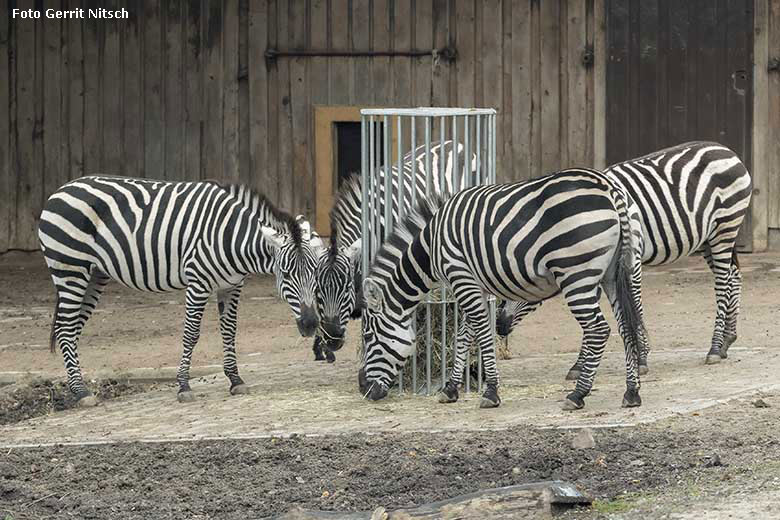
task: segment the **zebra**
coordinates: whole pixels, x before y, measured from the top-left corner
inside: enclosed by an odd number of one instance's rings
[[[611,166],[604,172],[628,191],[639,208],[644,247],[642,262],[647,265],[669,264],[700,250],[715,277],[716,315],[711,344],[705,359],[705,364],[715,364],[728,357],[728,349],[736,340],[742,281],[736,246],[737,234],[750,203],[752,184],[746,167],[732,150],[715,142],[689,142]],[[498,311],[497,331],[505,337],[516,324],[542,303],[508,302]],[[579,357],[568,373],[566,379],[577,379],[584,359],[581,351]],[[647,373],[649,345],[645,343],[640,360],[640,373]]]
[[[498,377],[486,293],[504,299],[538,302],[562,292],[570,310],[582,328],[586,360],[574,390],[565,398],[564,409],[582,409],[611,329],[600,311],[599,298],[602,287],[616,315],[618,328],[626,346],[627,386],[622,406],[640,406],[638,360],[643,324],[641,313],[632,292],[634,266],[640,264],[641,236],[637,212],[628,194],[594,169],[568,169],[529,182],[474,187],[458,192],[435,211],[426,201],[389,237],[377,255],[362,286],[366,308],[363,317],[364,360],[358,375],[360,391],[374,401],[384,397],[399,368],[413,351],[412,315],[414,309],[438,280],[450,288],[465,317],[457,342],[457,355],[450,377],[440,395],[440,402],[456,402],[463,376],[466,354],[473,340],[479,345],[487,384],[479,405],[485,408],[499,406]]]
[[[362,180],[360,174],[351,174],[342,183],[335,203],[330,213],[331,231],[330,245],[327,254],[320,257],[317,268],[317,302],[320,319],[320,329],[313,348],[316,359],[334,360],[332,352],[342,348],[348,320],[360,317],[362,297],[360,287],[360,258],[362,241],[361,222],[363,206]],[[393,222],[399,218],[399,179],[403,178],[403,209],[411,208],[417,196],[430,192],[455,191],[465,184],[465,176],[460,176],[461,168],[476,169],[475,157],[472,153],[471,163],[467,165],[462,144],[447,140],[430,147],[430,167],[432,172],[443,172],[443,178],[437,174],[431,175],[431,186],[427,185],[426,176],[425,146],[420,146],[406,154],[402,161],[402,176],[395,167],[391,168],[392,214]],[[379,212],[384,215],[384,186],[385,170],[381,169],[377,174],[379,189],[374,198],[380,206]],[[378,233],[383,236],[385,223],[382,217]],[[445,162],[439,165],[443,157]]]
[[[243,186],[224,186],[212,181],[192,182],[169,182],[109,176],[90,176],[71,181],[56,191],[46,202],[39,221],[39,241],[56,290],[56,299],[50,338],[51,351],[58,345],[63,355],[70,390],[81,406],[94,406],[96,401],[83,382],[77,348],[82,329],[94,310],[108,282],[114,280],[133,289],[156,292],[186,289],[186,314],[183,337],[183,353],[177,374],[179,402],[187,402],[195,399],[188,382],[192,354],[199,337],[202,315],[209,296],[216,291],[223,348],[224,372],[230,382],[230,394],[246,394],[248,389],[239,375],[235,355],[235,336],[239,297],[247,275],[254,273],[275,273],[279,292],[297,317],[300,333],[313,334],[317,327],[316,310],[313,304],[314,267],[324,245],[311,237],[308,225],[279,210],[263,195]]]

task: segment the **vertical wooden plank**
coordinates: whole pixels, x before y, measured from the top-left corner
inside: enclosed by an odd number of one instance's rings
[[[628,36],[628,75],[629,115],[628,121],[629,143],[628,153],[627,157],[636,157],[640,155],[639,130],[640,88],[639,73],[640,57],[639,38],[640,34],[639,19],[640,2],[637,0],[630,0],[628,14],[629,31]]]
[[[10,160],[11,144],[10,134],[11,126],[11,91],[13,87],[14,75],[9,67],[10,30],[9,7],[7,0],[0,0],[0,70],[7,71],[8,75],[6,81],[0,81],[0,253],[7,251],[10,247],[10,234],[9,223],[11,219],[11,164]]]
[[[88,175],[103,173],[101,161],[102,143],[100,124],[101,108],[100,69],[100,53],[102,46],[101,30],[102,22],[96,19],[87,18],[83,20],[84,85],[84,173]],[[96,8],[98,4],[91,2],[87,5],[92,8]]]
[[[102,161],[101,168],[104,173],[116,175],[121,174],[122,150],[122,142],[121,133],[122,125],[120,105],[121,101],[121,94],[120,27],[124,21],[101,20],[103,36],[103,43],[100,75],[101,105],[95,109],[101,110],[101,153]],[[104,6],[108,9],[115,10],[122,6],[116,1],[111,1]]]
[[[268,104],[269,102],[268,77],[264,55],[265,48],[268,41],[268,4],[264,2],[249,2],[249,11],[248,58],[250,126],[249,128],[250,164],[251,175],[253,180],[252,184],[265,193],[272,179],[268,158],[267,143],[269,131]]]
[[[373,0],[373,10],[371,18],[372,28],[372,49],[376,51],[386,51],[390,50],[391,35],[390,30],[390,0]],[[372,74],[373,96],[372,104],[380,106],[387,106],[391,100],[393,83],[391,73],[389,57],[377,57],[372,59],[371,70]]]
[[[639,4],[638,22],[639,31],[638,68],[639,82],[637,86],[641,91],[641,98],[638,103],[638,147],[635,151],[634,156],[639,156],[660,149],[656,140],[657,130],[657,102],[658,76],[656,66],[658,51],[657,47],[658,23],[659,19],[657,0],[645,0]]]
[[[185,8],[184,29],[185,42],[183,59],[184,63],[183,91],[184,101],[184,153],[183,166],[184,170],[183,179],[188,180],[198,180],[202,178],[202,144],[203,124],[202,89],[203,85],[201,25],[202,17],[201,0],[187,0]]]
[[[341,104],[345,105],[350,103],[350,87],[352,80],[350,73],[350,62],[348,58],[333,58],[329,59],[330,67],[330,103],[337,105]],[[346,50],[350,48],[349,5],[349,0],[331,0],[330,24],[331,28],[331,48],[337,50]]]
[[[769,192],[768,196],[769,206],[768,227],[773,228],[780,228],[780,146],[771,146],[767,160],[771,168],[767,173],[769,180]],[[780,70],[769,74],[768,81],[769,86],[768,93],[769,114],[770,142],[780,143]],[[768,56],[772,58],[780,58],[780,0],[771,0],[769,8]]]
[[[248,42],[249,20],[249,0],[239,0],[239,29],[238,84],[238,106],[239,126],[238,130],[239,140],[239,182],[250,186],[253,182],[252,174],[249,167],[250,155],[249,136],[250,118],[248,68]]]
[[[542,174],[542,120],[541,105],[542,97],[541,70],[542,66],[541,57],[541,13],[539,2],[531,1],[531,39],[530,56],[532,99],[531,144],[529,161],[531,166],[530,177],[536,177]]]
[[[412,105],[412,60],[405,57],[395,57],[391,59],[393,90],[393,101],[396,106],[406,107]],[[412,9],[411,0],[394,0],[393,5],[393,49],[397,51],[411,50],[412,45]]]
[[[280,96],[279,92],[281,88],[280,67],[277,63],[270,63],[267,70],[268,84],[268,123],[267,140],[268,168],[269,172],[267,185],[264,192],[275,202],[279,201],[278,183],[280,168],[279,136],[278,131],[281,111]],[[268,47],[279,48],[280,43],[278,18],[279,0],[269,0],[267,17],[268,31]]]
[[[431,106],[432,70],[430,57],[413,58],[414,66],[413,101],[415,105],[420,107]],[[418,49],[431,49],[433,46],[433,3],[417,0],[415,7],[415,38],[413,45]]]
[[[769,111],[769,81],[767,67],[769,59],[769,28],[768,24],[769,14],[769,0],[756,0],[754,7],[753,51],[755,64],[753,81],[754,111],[752,123],[752,169],[753,191],[749,224],[752,231],[752,251],[757,252],[766,250],[768,245],[768,176],[772,170],[769,160],[769,151],[771,146],[776,146],[776,143],[770,144]]]
[[[629,0],[606,0],[608,7],[608,55],[609,62],[606,72],[606,130],[606,164],[613,164],[630,157],[630,149],[629,120],[632,115],[629,111],[630,107],[628,39],[629,27]]]
[[[439,60],[432,64],[432,69],[431,104],[434,106],[447,106],[449,103],[449,64],[445,61]],[[433,0],[432,18],[433,42],[433,48],[442,48],[447,45],[448,27],[449,19],[447,9],[448,0]]]
[[[68,23],[68,74],[69,78],[67,94],[68,102],[68,153],[69,159],[68,176],[71,180],[84,175],[84,116],[85,112],[84,99],[85,90],[84,71],[83,36],[84,23],[80,19]]]
[[[593,101],[593,163],[595,168],[602,169],[607,167],[606,150],[606,130],[607,124],[606,113],[606,88],[607,62],[610,58],[607,43],[607,23],[606,0],[594,0],[593,12],[594,40],[593,46],[594,50]]]
[[[658,0],[658,31],[656,41],[656,63],[654,80],[657,85],[655,115],[657,123],[656,130],[656,149],[661,149],[678,143],[669,142],[669,121],[668,117],[669,113],[668,62],[670,35],[669,4],[668,0]]]
[[[513,6],[512,18],[511,22],[512,26],[512,90],[512,163],[507,180],[519,181],[531,178],[530,149],[531,145],[532,115],[532,91],[530,62],[531,58],[531,4],[529,0],[522,0]]]
[[[143,5],[137,5],[129,18],[121,23],[122,37],[122,139],[121,147],[122,153],[121,173],[126,176],[135,177],[144,177],[145,166],[144,161],[144,108],[143,95],[144,91],[143,38],[143,32],[144,14]]]
[[[684,3],[669,1],[668,6],[670,29],[667,57],[668,121],[668,138],[673,143],[681,143],[686,141],[689,112],[687,93],[688,77],[687,73],[690,44],[689,39],[689,32],[690,26],[687,7]]]
[[[557,169],[560,165],[560,158],[558,145],[560,137],[560,121],[559,117],[560,97],[559,78],[560,74],[559,59],[559,1],[540,2],[541,62],[541,133],[542,149],[541,164],[542,172],[546,173]]]
[[[559,3],[558,23],[559,45],[559,55],[558,59],[559,67],[559,138],[558,146],[559,154],[559,164],[558,168],[568,167],[573,165],[569,162],[568,151],[568,132],[567,128],[568,118],[568,89],[569,85],[568,36],[568,4],[565,0]]]
[[[238,0],[226,0],[223,5],[222,44],[222,77],[223,99],[223,131],[222,135],[223,151],[223,179],[235,182],[239,181],[238,162],[239,143],[238,128],[238,53],[239,41]]]
[[[162,69],[164,61],[164,54],[162,20],[159,0],[145,0],[144,38],[142,63],[144,68],[144,87],[143,92],[144,114],[144,171],[146,177],[154,179],[166,179],[164,153],[165,137],[164,114],[164,102]]]
[[[308,96],[308,79],[306,75],[306,58],[292,58],[290,62],[290,104],[291,116],[292,154],[291,203],[291,207],[297,213],[303,214],[309,219],[313,219],[314,193],[314,181],[308,158],[311,149],[306,145],[309,141],[309,135],[310,104]],[[290,23],[291,47],[297,49],[302,49],[306,47],[307,38],[306,25],[307,15],[306,2],[292,2],[290,6]]]
[[[503,96],[501,112],[497,119],[496,153],[500,156],[496,173],[498,182],[506,182],[514,179],[513,134],[512,116],[513,112],[512,75],[512,14],[513,8],[519,8],[519,5],[514,6],[510,0],[504,0],[502,4],[502,48],[501,52],[502,60],[502,90]]]
[[[308,75],[314,80],[309,83],[311,102],[315,105],[325,105],[329,103],[330,80],[329,75],[329,63],[327,58],[314,57],[310,59]],[[328,32],[328,23],[329,17],[328,0],[312,0],[311,13],[310,45],[314,49],[329,49]]]
[[[359,57],[352,60],[352,84],[351,88],[354,94],[352,103],[363,106],[373,104],[373,89],[370,64],[373,58]],[[370,2],[365,0],[352,3],[352,49],[361,51],[370,50],[370,35],[371,29]]]
[[[686,2],[687,10],[687,15],[689,22],[688,45],[687,78],[686,87],[687,101],[686,99],[687,115],[686,140],[698,134],[698,126],[697,100],[699,94],[697,90],[698,84],[698,74],[699,70],[698,61],[700,49],[700,35],[698,15],[698,6],[697,2]]]
[[[291,103],[291,59],[287,58],[278,63],[279,79],[278,102],[279,106],[278,129],[279,140],[278,145],[279,154],[278,185],[279,192],[278,197],[278,203],[284,210],[293,211],[294,207],[294,185],[292,176],[293,168],[292,110]],[[290,20],[291,14],[291,0],[279,0],[278,5],[277,19],[278,27],[278,40],[280,48],[290,48],[294,43],[294,36],[291,32]]]
[[[42,195],[44,202],[61,184],[60,142],[61,134],[61,89],[64,85],[61,68],[61,34],[63,21],[54,19],[42,22],[44,44],[43,49],[43,69],[45,73],[43,84],[43,157],[42,173],[44,177],[43,191]],[[59,8],[60,2],[48,0],[44,3],[44,9]]]
[[[164,117],[165,133],[164,154],[166,179],[173,180],[183,180],[184,144],[183,102],[184,98],[182,94],[184,88],[182,24],[182,0],[173,0],[164,3],[165,30],[164,37],[164,45],[165,49],[163,73],[164,85]]]
[[[590,166],[588,158],[589,141],[587,131],[588,116],[587,77],[588,70],[582,63],[582,53],[587,45],[587,35],[586,2],[569,2],[567,8],[567,26],[568,33],[567,37],[568,85],[567,89],[568,103],[567,120],[566,124],[568,149],[568,164],[574,166],[585,165]],[[605,55],[599,54],[596,59],[603,60]]]
[[[204,122],[203,131],[203,174],[204,178],[223,179],[223,100],[222,77],[222,35],[223,21],[222,2],[218,0],[209,0],[205,5],[204,21],[203,26],[204,34],[202,39],[203,45],[202,55],[203,59],[204,86],[203,91]]]
[[[708,1],[698,1],[696,20],[697,20],[699,37],[698,42],[697,62],[696,91],[697,135],[699,139],[718,141],[719,137],[717,132],[718,110],[716,92],[718,88],[716,73],[718,69],[718,57],[716,52],[719,40],[716,31],[717,2]]]
[[[476,56],[475,41],[475,6],[474,1],[456,2],[457,35],[456,46],[458,53],[458,58],[456,62],[457,76],[457,92],[456,103],[462,107],[475,107],[475,60]],[[529,3],[524,1],[523,5]]]
[[[15,220],[10,241],[13,248],[28,249],[35,220],[35,203],[33,199],[41,197],[35,185],[40,181],[42,171],[35,171],[35,148],[34,142],[36,131],[35,111],[36,77],[36,57],[35,22],[30,20],[15,22],[17,55],[16,64],[16,136],[15,168],[17,177],[16,192],[16,211],[11,215]]]

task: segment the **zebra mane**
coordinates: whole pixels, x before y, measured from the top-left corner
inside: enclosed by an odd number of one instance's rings
[[[299,222],[293,216],[286,212],[279,209],[268,199],[266,195],[248,186],[241,184],[224,184],[216,181],[219,186],[241,202],[244,207],[250,209],[252,215],[256,216],[262,220],[263,224],[273,228],[280,232],[289,232],[293,244],[298,248],[302,247],[303,241],[303,232]]]
[[[351,172],[343,181],[336,196],[336,200],[330,212],[330,218],[332,229],[340,228],[346,223],[351,221],[354,217],[350,213],[361,206],[362,198],[362,179],[360,174],[356,172]]]
[[[332,265],[334,264],[338,254],[338,246],[337,227],[331,219],[331,233],[329,246],[327,254],[327,264]]]
[[[376,274],[376,267],[383,264],[394,264],[407,248],[420,234],[431,220],[438,209],[451,197],[447,194],[441,194],[433,193],[427,197],[419,195],[416,206],[405,215],[403,219],[396,224],[391,234],[385,241],[374,259],[369,276]]]

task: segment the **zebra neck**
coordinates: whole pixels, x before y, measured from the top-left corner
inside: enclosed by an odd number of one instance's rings
[[[433,275],[431,257],[427,242],[423,241],[422,236],[418,236],[407,248],[394,266],[387,274],[387,287],[389,298],[399,316],[405,316],[413,311],[416,306],[423,300],[433,287],[435,283]]]

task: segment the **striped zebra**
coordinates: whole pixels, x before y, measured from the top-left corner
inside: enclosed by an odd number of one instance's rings
[[[222,186],[214,182],[168,182],[108,176],[93,176],[74,180],[56,191],[45,204],[39,223],[39,240],[57,292],[51,335],[51,349],[58,345],[63,355],[70,390],[84,407],[97,404],[84,384],[78,359],[77,346],[82,329],[94,310],[107,283],[112,279],[134,289],[156,292],[186,289],[186,314],[183,337],[183,353],[177,375],[179,402],[194,400],[188,381],[192,352],[198,340],[204,308],[210,295],[216,292],[224,354],[224,371],[230,382],[230,394],[247,393],[247,388],[238,373],[235,354],[236,321],[240,293],[246,277],[252,273],[275,273],[280,296],[290,305],[302,334],[313,334],[318,326],[313,291],[315,265],[323,245],[309,236],[308,226],[279,211],[262,195],[241,186]]]
[[[474,339],[479,346],[487,383],[480,407],[499,406],[498,375],[486,293],[503,299],[537,302],[562,293],[573,315],[583,329],[583,349],[587,356],[574,391],[565,398],[565,409],[582,409],[611,330],[598,305],[601,287],[607,295],[617,318],[618,328],[626,346],[627,390],[623,398],[623,406],[640,406],[638,356],[643,328],[641,312],[633,298],[633,267],[640,264],[641,236],[638,216],[629,196],[596,170],[569,169],[530,182],[472,187],[456,194],[435,211],[425,204],[396,229],[377,255],[363,284],[366,307],[363,323],[365,357],[359,375],[360,391],[374,400],[384,398],[401,365],[413,351],[412,318],[416,307],[438,280],[450,288],[465,317],[457,342],[457,354],[450,378],[440,395],[440,402],[456,402],[464,370],[466,354]]]
[[[640,210],[644,248],[642,260],[645,265],[669,264],[700,250],[715,277],[716,315],[711,344],[704,362],[712,364],[726,358],[728,349],[737,338],[736,324],[739,313],[742,279],[737,256],[736,242],[738,231],[749,206],[751,194],[751,179],[746,167],[732,150],[714,142],[690,142],[611,166],[604,172],[628,191]],[[540,305],[523,302],[509,302],[498,312],[497,329],[501,335],[508,335],[514,326]],[[567,379],[577,379],[584,359],[582,352],[567,375]],[[640,372],[646,373],[649,347],[645,344],[640,361]]]
[[[347,322],[360,316],[362,298],[360,288],[361,219],[364,205],[361,175],[353,174],[343,181],[331,212],[331,237],[328,253],[320,258],[317,269],[317,300],[320,323],[319,335],[314,344],[315,359],[335,360],[332,352],[343,346]],[[457,191],[465,182],[465,176],[460,176],[463,167],[472,170],[476,167],[473,154],[471,164],[466,165],[464,147],[459,142],[455,148],[452,141],[445,141],[430,147],[431,186],[426,185],[425,145],[421,146],[406,154],[402,159],[403,199],[402,205],[405,211],[412,207],[417,196],[432,193]],[[393,221],[397,221],[399,214],[399,173],[394,166],[391,170],[391,212]],[[384,216],[384,188],[385,170],[381,169],[377,174],[379,189],[374,196],[379,206],[378,212]],[[385,224],[382,216],[377,234],[384,236]],[[443,157],[445,164],[439,164]]]

